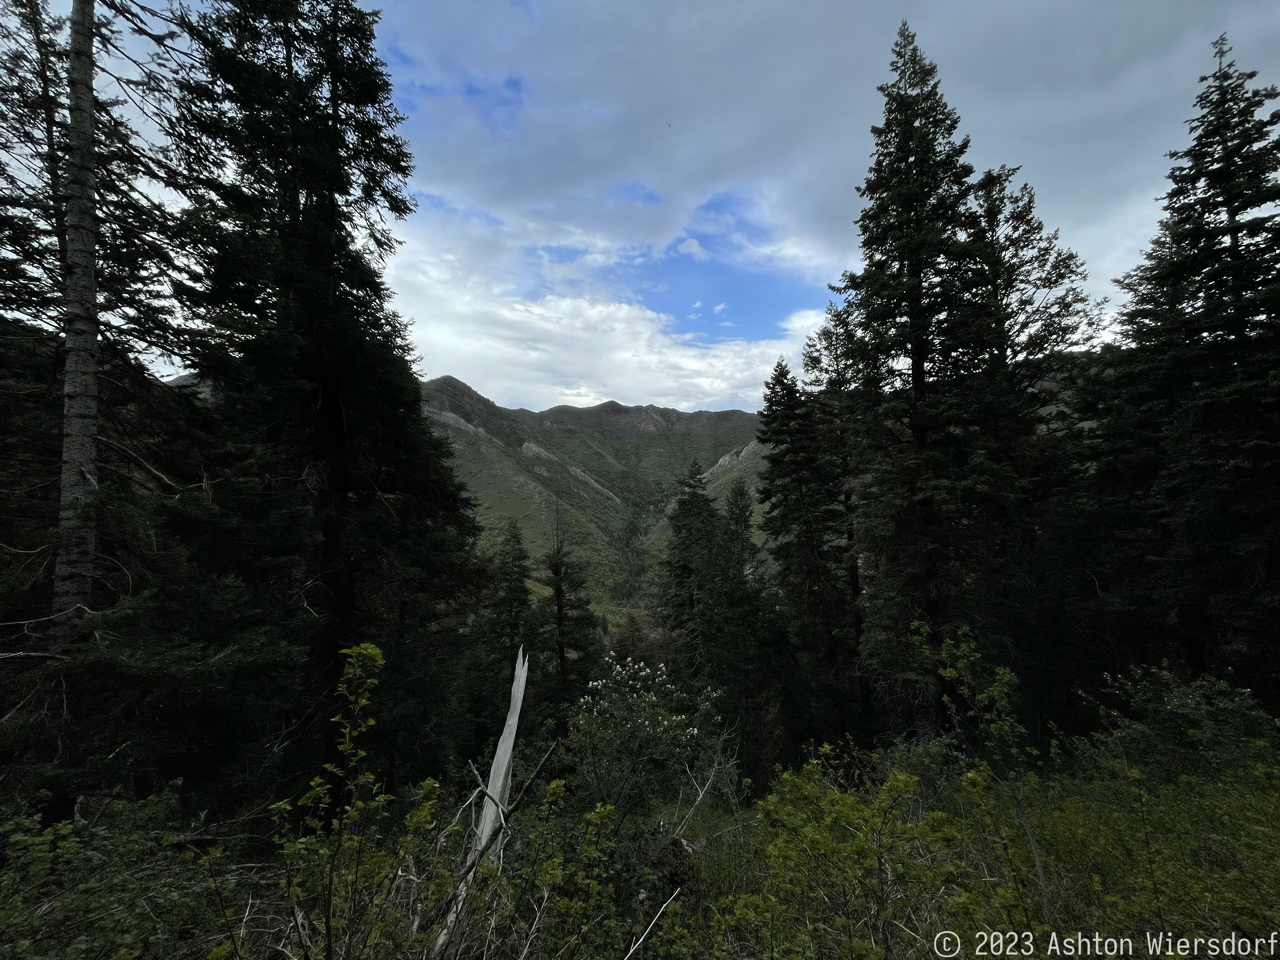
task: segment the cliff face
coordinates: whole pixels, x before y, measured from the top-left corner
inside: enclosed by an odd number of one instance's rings
[[[558,509],[576,550],[600,569],[610,568],[618,533],[629,518],[638,518],[653,542],[661,537],[664,516],[676,479],[696,457],[707,472],[712,492],[725,489],[735,476],[744,475],[751,487],[763,462],[761,445],[755,441],[757,416],[743,411],[686,412],[650,405],[629,407],[612,401],[586,408],[559,406],[541,412],[502,408],[453,377],[444,376],[422,384],[423,406],[437,431],[449,437],[455,449],[457,471],[479,503],[480,518],[491,529],[514,517],[521,525],[532,556],[546,549]]]

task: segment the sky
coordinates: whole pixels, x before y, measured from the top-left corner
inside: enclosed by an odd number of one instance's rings
[[[842,271],[858,268],[857,187],[866,175],[894,38],[906,18],[926,56],[938,65],[943,95],[959,115],[976,169],[1013,165],[1036,192],[1039,216],[1087,263],[1093,296],[1121,300],[1112,280],[1137,264],[1158,223],[1170,150],[1185,146],[1199,77],[1213,70],[1211,42],[1225,31],[1239,67],[1259,71],[1258,84],[1280,83],[1280,5],[1272,0],[862,0],[467,0],[463,3],[384,0],[378,47],[390,73],[417,168],[410,185],[419,209],[395,228],[402,244],[387,269],[397,308],[411,323],[422,377],[456,376],[502,406],[541,409],[559,404],[650,403],[684,409],[759,409],[763,383],[780,356],[796,367],[805,337],[819,325]]]

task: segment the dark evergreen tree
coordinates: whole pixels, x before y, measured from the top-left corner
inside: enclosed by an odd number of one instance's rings
[[[1036,213],[1031,186],[1012,187],[1017,170],[1003,167],[980,176],[973,193],[973,221],[967,240],[965,295],[960,307],[975,332],[968,336],[972,371],[953,387],[957,410],[965,409],[969,433],[964,472],[954,483],[965,507],[958,517],[966,540],[957,554],[969,581],[957,594],[960,612],[981,640],[986,657],[1013,665],[1021,680],[1027,720],[1039,737],[1049,736],[1049,721],[1064,722],[1076,709],[1076,689],[1090,684],[1103,669],[1094,632],[1087,629],[1078,598],[1095,593],[1086,569],[1088,533],[1082,529],[1082,480],[1088,469],[1079,443],[1078,368],[1097,328],[1097,309],[1084,291],[1085,271],[1079,256],[1059,245],[1057,232],[1048,232]]]
[[[867,451],[875,451],[875,482],[883,509],[869,522],[889,536],[880,543],[879,562],[894,569],[894,598],[879,590],[877,603],[911,605],[907,618],[919,617],[932,626],[944,624],[949,616],[946,548],[937,537],[939,501],[929,479],[938,472],[950,413],[944,387],[965,371],[966,345],[958,341],[960,285],[972,166],[964,160],[968,139],[954,139],[959,117],[942,99],[935,65],[925,59],[904,22],[893,49],[895,79],[879,88],[885,99],[884,123],[872,128],[875,144],[872,167],[859,193],[867,203],[858,219],[865,267],[858,273],[847,272],[835,291],[847,297],[844,306],[830,311],[830,326],[844,335],[838,350],[847,357]],[[900,629],[904,617],[894,617],[894,629]]]
[[[1144,658],[1172,657],[1192,674],[1224,670],[1258,690],[1273,709],[1280,703],[1280,635],[1276,631],[1280,589],[1280,535],[1276,507],[1280,500],[1280,398],[1275,375],[1280,357],[1280,112],[1265,107],[1280,95],[1276,88],[1250,85],[1256,74],[1237,69],[1224,36],[1214,43],[1217,69],[1202,78],[1188,147],[1169,153],[1174,162],[1160,228],[1141,264],[1120,281],[1129,298],[1120,320],[1130,348],[1111,353],[1104,382],[1111,400],[1104,414],[1101,478],[1124,518],[1120,550],[1133,572],[1118,593],[1142,622],[1133,652]]]
[[[60,558],[48,571],[53,580],[37,577],[27,601],[60,608],[34,628],[64,647],[85,609],[111,606],[111,590],[103,590],[103,557],[109,566],[123,561],[117,538],[100,530],[99,501],[112,485],[111,477],[155,462],[138,450],[156,426],[136,423],[140,405],[154,415],[173,417],[173,410],[159,411],[155,379],[139,360],[141,354],[181,353],[182,336],[170,321],[165,299],[172,238],[170,217],[147,193],[155,188],[152,159],[137,133],[121,119],[121,102],[93,96],[93,65],[113,36],[110,20],[94,24],[92,6],[77,6],[75,98],[74,138],[68,79],[71,59],[68,18],[53,16],[42,0],[8,0],[0,8],[0,140],[5,146],[0,158],[0,313],[23,329],[12,334],[13,342],[52,352],[49,374],[11,395],[20,406],[37,402],[43,382],[62,392],[63,442],[58,472],[74,475],[58,481],[59,533],[49,538],[51,550]],[[69,245],[68,205],[77,206],[76,240]],[[75,273],[76,306],[68,313],[69,277]],[[34,610],[12,609],[10,619],[36,616]],[[41,444],[31,435],[28,451],[14,456],[29,456]]]
[[[826,740],[867,733],[868,698],[858,677],[862,618],[862,583],[854,537],[857,478],[848,419],[839,415],[847,399],[838,371],[828,370],[830,386],[817,391],[803,391],[784,362],[779,361],[766,385],[759,439],[769,446],[759,495],[766,508],[763,522],[793,640],[812,690],[804,726],[808,737]],[[823,361],[841,362],[838,353],[810,349],[811,366]]]
[[[0,570],[3,570],[3,622],[34,620],[47,616],[52,601],[50,579],[58,492],[56,490],[60,405],[56,396],[65,228],[62,194],[65,42],[59,42],[66,20],[52,18],[41,4],[6,4],[0,17],[0,323],[3,323],[4,349],[0,350],[0,475],[3,479],[4,505],[0,507]],[[21,652],[44,652],[25,632],[8,628],[5,633],[23,633]]]
[[[34,553],[6,553],[4,608],[10,651],[22,655],[5,661],[6,689],[27,692],[4,707],[6,748],[22,773],[10,781],[15,791],[52,790],[52,815],[68,815],[75,791],[109,784],[150,782],[136,767],[166,734],[148,721],[136,722],[158,675],[186,672],[151,642],[139,642],[119,619],[159,578],[174,574],[175,543],[157,532],[157,497],[201,486],[190,443],[200,429],[191,398],[161,385],[145,363],[158,352],[181,356],[186,334],[172,322],[167,286],[175,243],[172,218],[154,198],[156,177],[155,153],[122,118],[124,104],[99,94],[91,100],[91,124],[81,115],[78,136],[92,139],[92,242],[81,239],[73,385],[66,383],[66,298],[70,251],[67,219],[71,124],[66,82],[70,56],[66,18],[54,17],[40,0],[12,0],[0,16],[0,48],[4,79],[0,92],[2,212],[0,306],[6,326],[5,376],[14,376],[3,434],[14,450],[2,459],[26,476],[4,485],[15,494],[0,512],[1,540]],[[86,85],[85,59],[97,59],[119,91],[140,89],[120,81],[120,61],[108,59],[116,38],[111,20],[100,20],[90,28],[92,43],[79,33],[80,87]],[[57,477],[70,462],[85,467],[77,481],[93,478],[91,495],[72,516],[64,510],[79,494],[62,498]],[[60,541],[59,525],[94,546],[88,567],[82,551],[66,550],[60,578],[50,560]],[[63,652],[44,661],[29,658],[42,632]],[[79,440],[54,450],[71,406]],[[87,576],[94,619],[86,623],[72,607],[82,602]],[[92,260],[92,283],[84,279],[85,258]],[[50,604],[67,614],[48,618]],[[62,399],[68,391],[78,396],[74,405]]]
[[[193,518],[210,550],[206,560],[219,574],[265,587],[263,618],[277,623],[276,643],[306,650],[304,697],[284,706],[285,720],[316,741],[327,763],[334,759],[336,730],[331,723],[346,648],[365,639],[388,646],[389,674],[398,680],[379,687],[381,698],[422,697],[423,691],[406,689],[409,678],[422,678],[453,600],[464,593],[465,554],[475,531],[462,490],[448,466],[449,450],[425,423],[404,322],[392,310],[380,267],[394,246],[385,218],[405,216],[413,207],[404,187],[411,165],[384,65],[374,53],[375,14],[344,2],[315,5],[245,1],[215,3],[186,19],[197,66],[183,78],[169,130],[176,182],[187,203],[184,227],[191,238],[191,270],[179,291],[186,310],[209,328],[195,362],[222,428],[207,462],[228,511]],[[310,771],[315,760],[304,751],[296,759]],[[225,547],[213,549],[221,526]]]
[[[65,357],[63,376],[63,445],[60,476],[59,534],[54,572],[51,639],[50,649],[59,653],[77,629],[76,622],[91,610],[97,552],[99,369],[99,309],[97,289],[97,137],[95,133],[95,0],[74,0],[70,19],[68,120],[66,130],[67,162],[63,187],[66,192],[62,237],[65,247],[62,295],[63,342]]]
[[[688,679],[703,676],[708,666],[708,640],[714,632],[715,609],[713,601],[715,566],[721,533],[721,518],[707,491],[701,464],[695,458],[677,482],[677,496],[667,516],[670,532],[665,556],[659,566],[659,607],[662,623],[672,634],[675,640],[679,672]]]
[[[720,544],[717,551],[714,601],[717,608],[712,680],[724,693],[722,710],[740,739],[739,763],[749,779],[763,787],[775,766],[794,759],[798,742],[814,734],[814,695],[827,692],[805,687],[789,637],[778,591],[769,579],[765,556],[756,541],[756,500],[742,477],[735,478],[724,497]]]
[[[529,586],[533,572],[519,523],[513,519],[507,522],[500,538],[480,556],[482,571],[468,624],[454,639],[454,649],[437,648],[419,669],[426,668],[416,684],[408,686],[385,707],[402,715],[409,742],[422,758],[411,766],[416,770],[457,769],[495,745],[505,721],[517,650],[522,649],[538,667],[539,618]],[[521,730],[534,730],[548,708],[549,682],[542,669],[530,673]],[[438,692],[429,708],[421,702],[425,689]]]
[[[647,528],[644,512],[634,505],[621,526],[610,533],[610,539],[616,558],[614,568],[610,571],[609,594],[612,600],[623,605],[632,605],[639,601],[644,588],[649,568],[649,556],[646,541]]]
[[[543,584],[550,592],[539,601],[541,628],[545,637],[544,648],[554,662],[554,700],[562,705],[579,695],[604,653],[599,623],[591,609],[585,568],[573,556],[558,511],[551,544],[538,563],[544,572]]]
[[[915,622],[935,645],[957,620],[954,601],[956,532],[945,515],[952,502],[949,488],[963,465],[954,441],[966,431],[957,423],[949,387],[972,370],[972,330],[963,323],[963,267],[970,208],[972,166],[965,161],[968,138],[955,139],[959,118],[942,97],[935,65],[924,57],[904,21],[893,48],[894,80],[879,87],[886,103],[883,123],[874,127],[873,163],[859,192],[866,202],[857,222],[862,236],[863,270],[846,273],[833,291],[844,296],[844,304],[830,308],[826,328],[816,340],[809,365],[818,374],[830,369],[848,384],[849,414],[857,432],[852,442],[865,487],[858,508],[858,546],[870,564],[865,581],[868,610],[865,655],[895,680],[911,702],[923,693],[912,679],[921,671],[908,638]]]
[[[762,687],[771,685],[764,671],[779,664],[769,663],[762,649],[770,638],[771,618],[764,616],[760,602],[762,585],[759,550],[754,541],[753,517],[755,501],[742,477],[737,477],[725,495],[720,518],[711,582],[711,597],[715,610],[711,676],[726,695],[725,710],[739,727],[755,721]]]
[[[941,96],[936,67],[924,57],[904,23],[894,47],[894,81],[881,86],[886,119],[874,128],[874,161],[860,193],[867,203],[859,217],[864,266],[831,288],[844,299],[829,309],[826,325],[811,340],[805,363],[815,392],[845,430],[839,444],[847,458],[842,473],[850,552],[859,558],[866,611],[861,647],[864,665],[879,673],[899,721],[930,726],[946,722],[943,676],[927,665],[962,628],[985,634],[988,652],[1008,647],[1011,640],[989,595],[999,585],[1008,594],[1017,578],[1011,566],[1028,562],[1026,534],[1036,527],[1026,507],[1065,479],[1044,440],[1066,351],[1082,344],[1090,316],[1080,261],[1043,230],[1030,188],[1010,189],[1015,170],[1001,168],[973,181],[973,169],[964,159],[969,141],[955,138],[959,119]]]
[[[836,435],[831,406],[802,390],[784,362],[779,361],[766,385],[759,440],[770,447],[762,477],[761,500],[766,506],[764,529],[770,536],[770,551],[777,564],[794,614],[803,618],[805,638],[801,642],[817,660],[835,666],[844,656],[857,656],[858,595],[856,558],[849,554],[844,503],[846,476],[841,468],[846,451]]]
[[[491,560],[489,581],[486,592],[486,617],[485,632],[498,640],[507,659],[514,660],[515,651],[521,646],[528,646],[531,636],[532,601],[528,583],[531,576],[529,557],[518,522],[511,518]]]
[[[793,743],[808,728],[809,712],[799,695],[794,658],[779,610],[779,597],[766,578],[760,550],[754,539],[754,498],[740,477],[728,488],[722,510],[709,495],[699,462],[695,460],[678,482],[680,492],[668,514],[670,532],[659,568],[660,621],[673,643],[668,663],[672,675],[692,693],[710,686],[720,694],[720,708],[730,729],[737,733],[742,768],[761,783],[774,764],[794,756]]]

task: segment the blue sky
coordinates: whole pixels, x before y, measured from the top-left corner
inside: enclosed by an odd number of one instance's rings
[[[1280,5],[1252,0],[969,0],[804,0],[796,5],[752,0],[652,0],[627,6],[582,0],[469,0],[464,5],[388,0],[379,37],[418,166],[412,185],[420,210],[396,229],[404,243],[388,272],[401,312],[412,320],[423,376],[453,374],[501,404],[539,409],[559,403],[652,402],[685,408],[758,408],[762,383],[779,355],[794,362],[831,296],[826,285],[857,264],[857,186],[865,176],[894,34],[904,16],[939,69],[944,95],[960,115],[975,166],[1018,165],[1037,194],[1040,216],[1087,261],[1093,295],[1117,299],[1111,280],[1136,264],[1157,223],[1170,150],[1183,144],[1199,75],[1211,69],[1210,42],[1227,31],[1241,67],[1260,70],[1259,82],[1279,83]]]

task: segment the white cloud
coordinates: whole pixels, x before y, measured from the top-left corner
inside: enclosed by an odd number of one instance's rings
[[[702,346],[676,332],[671,320],[636,305],[642,289],[627,264],[662,261],[664,252],[826,284],[858,265],[857,197],[884,102],[874,87],[889,78],[890,45],[906,8],[925,54],[938,63],[944,93],[974,141],[969,158],[980,168],[1016,163],[1037,192],[1040,216],[1087,259],[1093,293],[1113,293],[1108,280],[1134,265],[1155,224],[1170,149],[1183,146],[1199,75],[1213,68],[1208,42],[1227,29],[1242,69],[1260,69],[1259,84],[1278,82],[1273,51],[1280,40],[1280,11],[1272,0],[1180,0],[1127,4],[1098,0],[1026,5],[1005,0],[914,0],[909,5],[825,0],[791,6],[759,0],[660,1],[620,6],[579,0],[523,5],[504,0],[435,5],[389,0],[379,36],[408,120],[402,129],[419,160],[413,188],[431,201],[397,232],[408,241],[389,276],[431,374],[453,373],[504,403],[592,402],[602,398],[681,405],[754,405],[759,395],[756,345],[773,359],[800,344],[822,312],[792,314],[776,338]],[[735,319],[750,330],[752,303],[736,300]],[[712,303],[732,291],[697,287]],[[664,262],[689,274],[690,262],[667,256]],[[620,351],[634,337],[639,360]],[[993,36],[1002,56],[989,56]],[[737,206],[711,202],[729,195]]]
[[[795,311],[783,320],[781,326],[789,337],[798,338],[800,342],[819,329],[825,320],[825,311],[814,309]]]
[[[938,63],[944,92],[972,138],[975,165],[1019,164],[1038,192],[1043,218],[1091,261],[1107,254],[1075,225],[1094,222],[1136,193],[1152,198],[1163,189],[1167,150],[1182,145],[1199,75],[1212,68],[1209,41],[1226,29],[1242,67],[1263,69],[1258,83],[1277,82],[1272,51],[1280,37],[1280,15],[1271,0],[1178,0],[1128,4],[1091,0],[1046,5],[980,0],[964,5],[938,0],[899,4],[829,0],[791,6],[758,0],[708,0],[692,7],[677,0],[622,6],[575,0],[527,7],[504,0],[429,5],[395,0],[385,5],[381,38],[409,119],[403,128],[419,158],[425,190],[512,222],[522,219],[547,234],[575,230],[614,246],[665,249],[673,242],[696,260],[707,252],[687,233],[701,204],[719,192],[733,190],[754,205],[753,218],[767,231],[741,249],[741,256],[829,282],[856,257],[857,192],[870,157],[870,125],[879,120],[883,102],[874,87],[889,77],[890,45],[905,10],[926,54]],[[611,202],[622,184],[662,199],[650,204]],[[1001,57],[990,57],[991,37],[998,38]]]
[[[466,262],[479,248],[419,237],[408,241],[392,262],[388,276],[398,292],[397,308],[414,322],[414,344],[421,357],[420,374],[428,378],[446,374],[457,377],[501,405],[542,409],[559,404],[590,405],[612,399],[627,404],[651,403],[685,409],[759,408],[763,384],[780,354],[797,366],[804,338],[821,320],[820,311],[803,311],[781,319],[775,338],[699,343],[694,335],[675,332],[672,317],[591,291],[577,297],[557,293],[533,298],[519,295],[500,269],[488,282]],[[505,258],[500,247],[495,251],[500,265]]]
[[[709,254],[704,250],[696,239],[690,237],[685,239],[676,247],[677,251],[684,253],[690,256],[695,260],[701,262],[709,259]]]
[[[728,307],[728,303],[721,303],[713,308],[713,313],[718,314]]]

